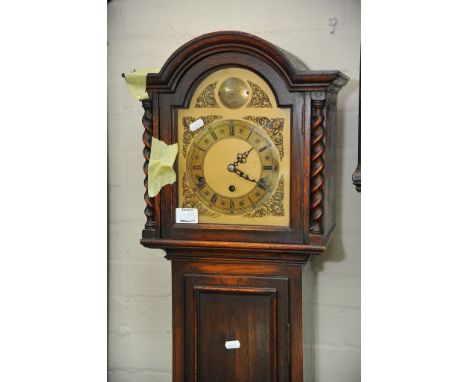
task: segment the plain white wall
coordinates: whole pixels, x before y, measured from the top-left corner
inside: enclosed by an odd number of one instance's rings
[[[164,251],[145,249],[138,243],[144,223],[142,132],[141,118],[143,113],[141,103],[132,98],[120,74],[138,68],[161,67],[169,56],[182,44],[204,33],[221,30],[239,30],[259,36],[296,55],[311,69],[338,69],[352,78],[338,96],[337,201],[337,231],[332,244],[326,254],[313,260],[317,289],[311,292],[310,302],[315,324],[316,382],[355,382],[360,380],[360,196],[351,184],[351,175],[357,164],[358,87],[360,39],[360,0],[240,0],[232,1],[210,0],[136,0],[112,1],[108,6],[108,131],[109,192],[109,382],[171,382],[171,287],[170,264],[164,257]],[[337,17],[336,33],[330,34],[327,22],[330,17]]]

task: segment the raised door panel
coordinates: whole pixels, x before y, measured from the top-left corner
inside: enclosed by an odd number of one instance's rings
[[[237,291],[224,288],[222,290],[202,289],[198,290],[198,346],[199,350],[198,371],[200,381],[252,381],[265,382],[275,380],[271,377],[275,369],[276,342],[275,329],[275,320],[276,290],[259,290]],[[226,349],[229,343],[233,344],[234,349]],[[235,348],[237,340],[239,348]]]
[[[288,309],[288,281],[284,278],[273,278],[218,276],[190,276],[186,277],[186,318],[187,346],[186,361],[187,381],[220,382],[282,382],[289,381],[288,346],[287,341]],[[233,349],[225,348],[232,341],[238,341],[238,347]]]

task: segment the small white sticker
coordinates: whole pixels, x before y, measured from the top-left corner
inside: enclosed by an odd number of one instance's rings
[[[225,348],[229,350],[232,349],[236,349],[240,348],[240,341],[238,340],[234,340],[230,341],[226,341],[225,344]]]
[[[198,209],[196,208],[176,208],[176,223],[198,223]]]
[[[200,118],[190,124],[189,127],[189,128],[192,132],[200,128],[204,125],[203,119]]]

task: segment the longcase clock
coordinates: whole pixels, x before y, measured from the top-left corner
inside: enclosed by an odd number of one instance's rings
[[[216,32],[199,37],[182,46],[168,60],[160,72],[147,74],[146,89],[150,99],[143,102],[145,172],[147,173],[152,137],[179,146],[174,168],[178,178],[174,184],[165,186],[157,197],[152,198],[145,194],[147,221],[143,230],[141,244],[147,247],[164,249],[172,265],[173,321],[173,382],[230,382],[296,382],[312,380],[313,368],[310,316],[309,308],[303,309],[304,301],[313,291],[305,266],[311,256],[324,252],[335,228],[335,148],[337,92],[349,79],[338,71],[310,71],[296,58],[279,48],[255,36],[238,32]],[[198,223],[188,223],[176,218],[176,208],[197,212]]]

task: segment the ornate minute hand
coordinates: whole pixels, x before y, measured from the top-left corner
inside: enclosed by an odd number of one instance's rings
[[[228,167],[227,167],[229,172],[233,172],[237,175],[246,180],[249,181],[256,183],[260,188],[265,189],[266,189],[267,186],[266,185],[262,180],[259,182],[256,180],[251,178],[245,173],[237,168],[237,166],[236,162],[233,163],[228,165]]]
[[[246,174],[242,171],[240,170],[236,167],[234,171],[236,174],[242,178],[255,183],[259,184],[256,180],[251,178]]]
[[[259,181],[259,182],[254,179],[251,178],[246,174],[240,170],[236,167],[234,171],[237,175],[249,181],[256,183],[261,189],[266,190],[268,187],[263,178]]]

